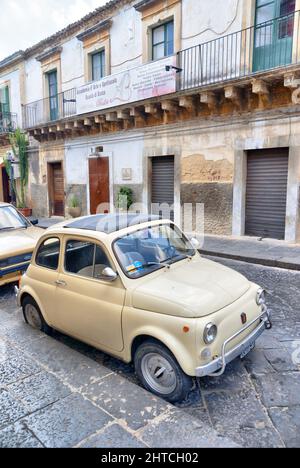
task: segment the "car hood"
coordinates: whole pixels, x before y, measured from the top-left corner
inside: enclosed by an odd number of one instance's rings
[[[44,232],[41,228],[30,227],[27,229],[23,229],[11,231],[0,231],[0,259],[18,255],[23,253],[32,252],[34,249],[37,241]]]
[[[207,316],[233,303],[245,294],[250,289],[250,282],[244,277],[235,271],[214,262],[199,257],[190,261],[186,260],[172,266],[169,270],[165,269],[160,271],[155,277],[147,276],[144,282],[133,291],[132,296],[133,307],[158,313],[176,316],[194,318]]]

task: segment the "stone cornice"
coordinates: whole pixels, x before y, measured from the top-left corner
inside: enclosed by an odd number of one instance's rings
[[[1,61],[0,62],[0,70],[9,67],[18,62],[24,59],[24,53],[23,51],[19,51],[15,53]]]
[[[145,10],[146,8],[151,7],[151,6],[161,0],[142,0],[139,2],[134,6],[137,11],[141,12]]]
[[[54,55],[59,54],[61,54],[62,50],[62,47],[54,47],[53,49],[47,50],[41,54],[36,57],[36,60],[40,62],[42,62],[46,60]]]
[[[112,19],[109,19],[102,21],[97,24],[76,36],[79,41],[83,41],[88,38],[89,38],[97,33],[105,31],[111,28],[112,24]]]

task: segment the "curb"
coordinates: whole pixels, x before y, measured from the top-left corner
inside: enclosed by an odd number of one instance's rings
[[[200,254],[202,255],[219,258],[229,259],[263,266],[279,268],[283,269],[296,271],[300,271],[300,263],[293,263],[286,261],[278,259],[270,259],[254,257],[247,257],[242,255],[225,253],[223,252],[218,252],[207,250],[200,249]]]

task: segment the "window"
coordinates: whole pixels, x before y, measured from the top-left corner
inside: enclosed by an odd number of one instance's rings
[[[58,119],[58,87],[57,76],[57,72],[56,70],[49,73],[48,74],[48,78],[49,98],[50,118],[51,122]]]
[[[104,77],[105,75],[105,50],[92,54],[91,58],[92,78],[93,81],[97,81]]]
[[[155,226],[140,230],[119,239],[114,244],[114,250],[121,267],[127,276],[133,279],[139,278],[172,264],[183,260],[190,256],[195,256],[195,250],[182,232],[173,225],[167,225]]]
[[[10,87],[6,86],[2,88],[0,88],[0,114],[10,113],[10,107],[9,92],[9,88]]]
[[[157,60],[168,56],[174,54],[174,21],[169,22],[164,24],[160,26],[153,29],[152,32],[152,59]]]
[[[111,266],[106,254],[105,253],[102,248],[95,244],[90,242],[75,240],[69,240],[66,245],[65,262],[65,268],[66,272],[85,277],[100,279],[104,269]]]
[[[28,227],[30,225],[29,224],[26,219],[21,216],[16,209],[11,206],[5,206],[0,208],[0,231],[20,229],[24,229]]]
[[[57,238],[48,238],[40,246],[36,255],[36,264],[42,267],[47,268],[53,270],[57,270],[59,264],[60,244],[60,240]]]

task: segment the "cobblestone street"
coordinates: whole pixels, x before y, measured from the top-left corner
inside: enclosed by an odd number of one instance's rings
[[[237,360],[229,366],[224,376],[216,379],[207,378],[200,381],[199,386],[191,396],[190,401],[178,408],[171,407],[139,388],[132,368],[90,347],[57,333],[51,338],[40,335],[23,324],[21,313],[17,311],[12,288],[3,288],[0,295],[0,446],[89,446],[106,447],[111,446],[138,447],[148,446],[152,447],[201,446],[229,446],[235,444],[246,447],[300,447],[300,273],[227,260],[218,261],[239,271],[269,291],[269,305],[273,312],[274,327],[258,341],[256,349],[243,361]],[[118,388],[117,398],[111,395],[111,388]]]

